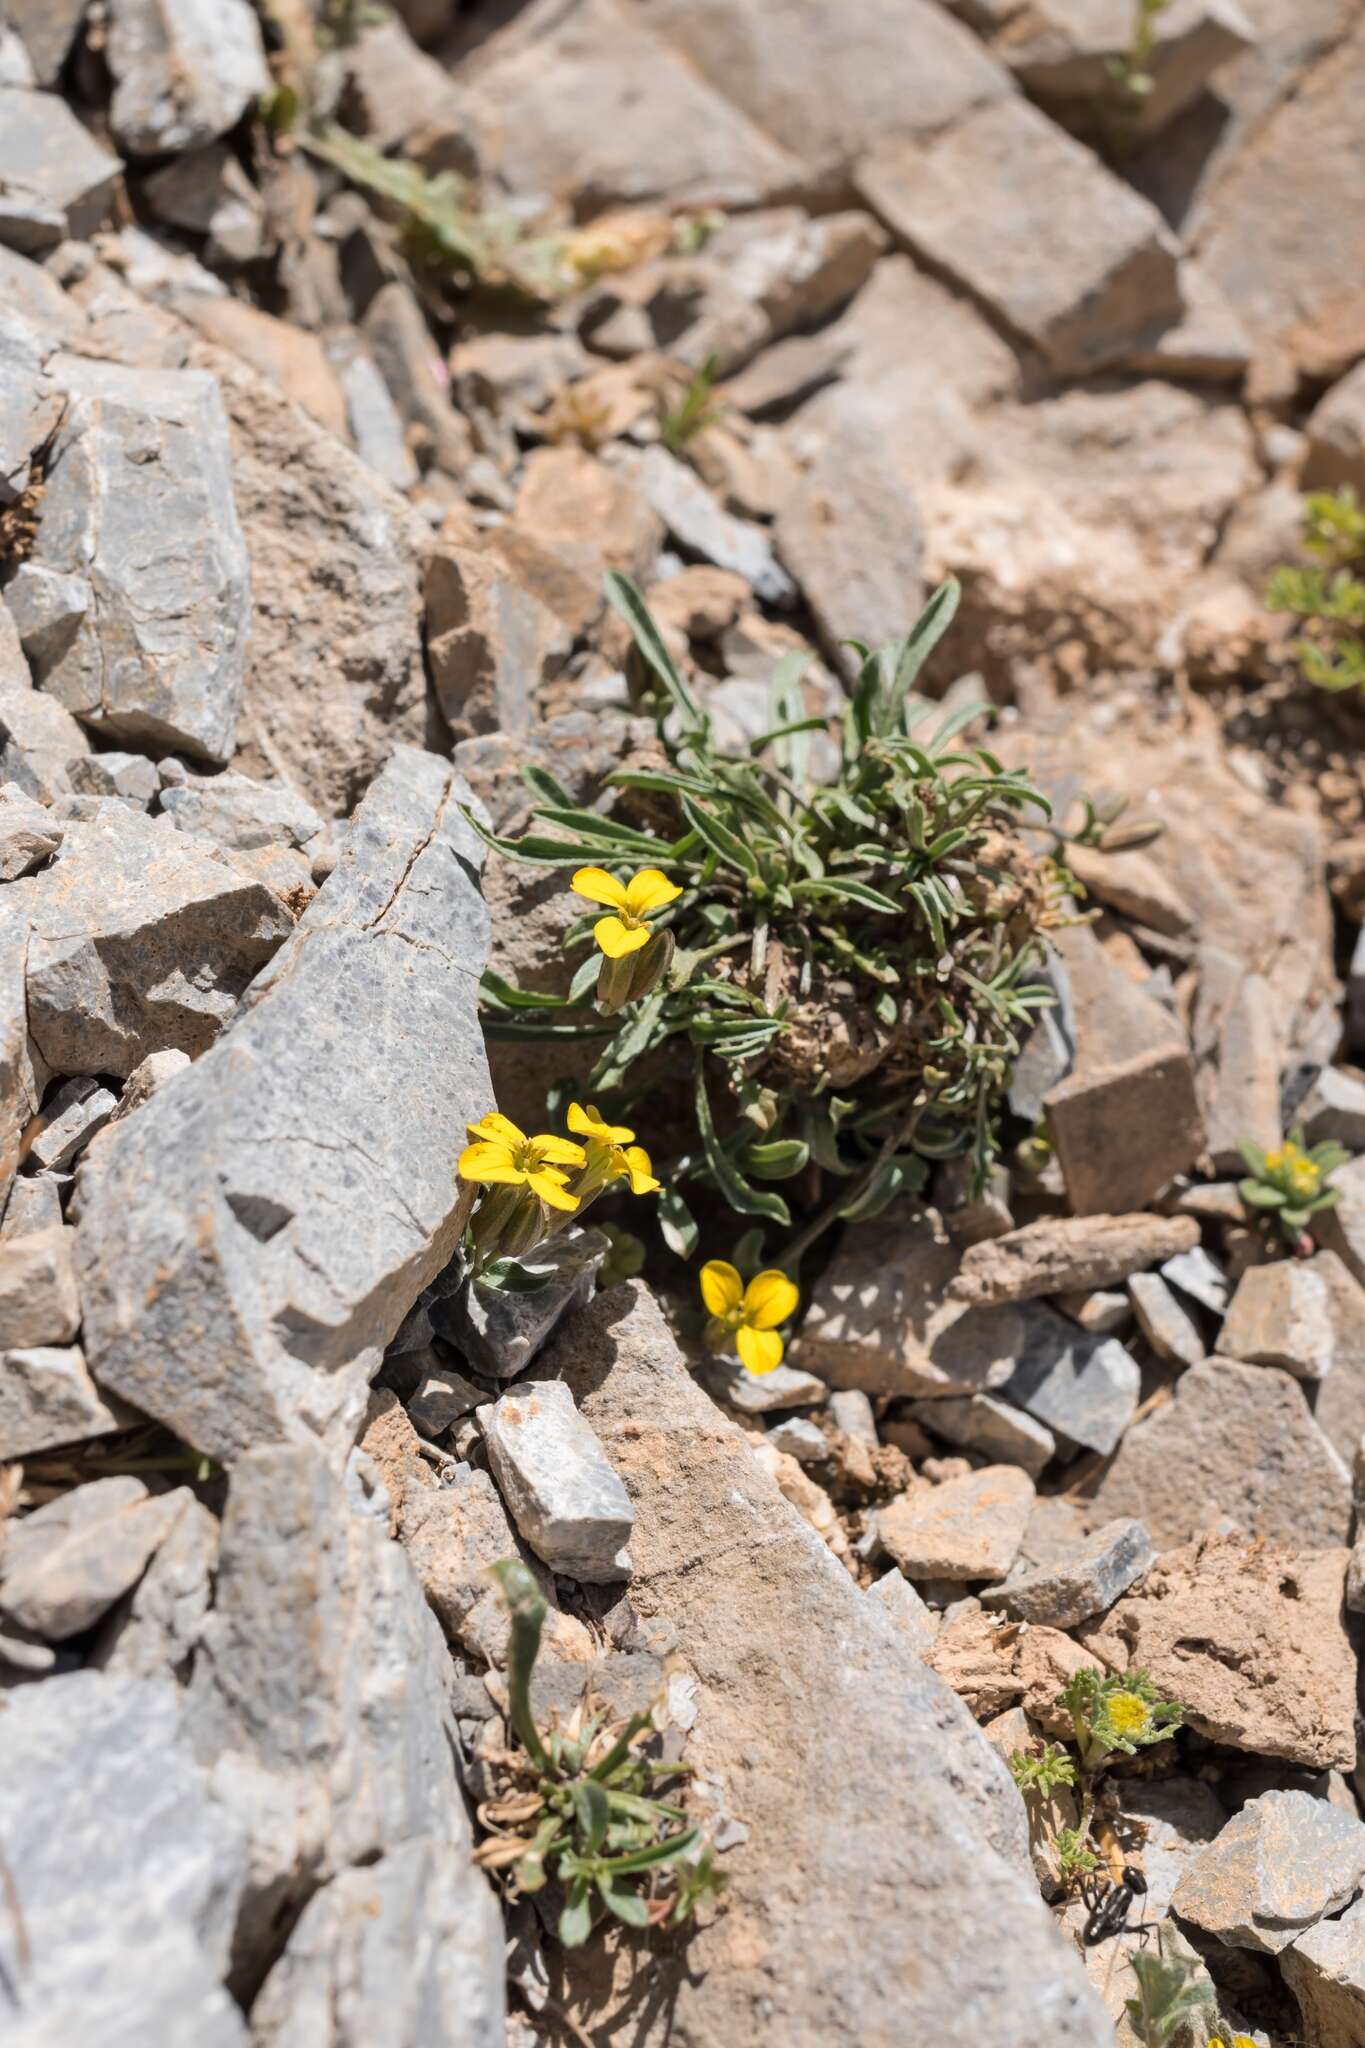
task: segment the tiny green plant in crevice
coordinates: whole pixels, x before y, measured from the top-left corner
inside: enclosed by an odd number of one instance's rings
[[[501,857],[571,870],[571,887],[591,905],[565,935],[572,972],[565,994],[524,991],[493,973],[483,979],[483,1018],[490,1037],[583,1044],[598,1050],[587,1088],[609,1116],[638,1120],[641,1105],[656,1095],[678,1148],[658,1166],[660,1227],[674,1252],[691,1257],[701,1233],[684,1187],[759,1228],[792,1233],[769,1262],[794,1278],[803,1252],[838,1220],[860,1221],[924,1187],[931,1161],[967,1155],[980,1182],[995,1152],[1014,1058],[1051,990],[1029,978],[1044,956],[1046,929],[1073,914],[1047,804],[1022,773],[959,737],[981,706],[950,712],[913,694],[920,668],[954,615],[958,587],[945,584],[908,635],[876,652],[865,648],[834,752],[825,718],[808,716],[801,686],[807,656],[786,657],[771,679],[771,728],[744,747],[724,747],[629,579],[610,575],[607,596],[629,626],[652,691],[658,739],[609,776],[595,803],[577,802],[541,767],[523,771],[537,801],[529,830],[513,839],[474,826]]]
[[[1347,1150],[1331,1139],[1306,1149],[1302,1129],[1295,1129],[1280,1145],[1267,1152],[1250,1141],[1243,1141],[1239,1148],[1249,1171],[1238,1187],[1243,1202],[1268,1226],[1273,1226],[1289,1249],[1303,1256],[1314,1250],[1313,1219],[1339,1202],[1340,1190],[1330,1185],[1331,1175],[1351,1157]]]
[[[1208,1973],[1196,1952],[1169,1928],[1158,1932],[1158,1948],[1154,1954],[1136,1948],[1128,1953],[1126,1962],[1137,1981],[1137,1995],[1125,1999],[1125,2014],[1138,2041],[1146,2048],[1172,2048],[1178,2039],[1204,2038],[1206,2025],[1217,2013],[1217,1996]],[[1231,2048],[1256,2048],[1244,2035],[1231,2038]],[[1206,2048],[1229,2048],[1223,2038],[1209,2037]]]
[[[541,1731],[531,1708],[531,1683],[547,1606],[526,1566],[511,1558],[491,1567],[512,1618],[507,1673],[510,1725],[518,1746],[492,1761],[498,1783],[495,1796],[479,1808],[479,1820],[489,1832],[474,1854],[481,1866],[497,1874],[511,1896],[537,1892],[553,1882],[561,1889],[557,1931],[565,1947],[580,1947],[608,1916],[634,1930],[682,1926],[723,1889],[711,1850],[679,1801],[658,1797],[660,1784],[687,1780],[687,1766],[653,1761],[642,1752],[655,1726],[650,1712],[613,1720],[604,1712],[577,1711],[567,1728]]]
[[[724,406],[712,398],[720,360],[713,355],[691,375],[679,400],[662,414],[660,425],[661,438],[670,452],[681,456],[695,436],[724,417]]]
[[[1054,1703],[1071,1720],[1071,1747],[1047,1742],[1039,1752],[1015,1751],[1010,1760],[1010,1770],[1021,1792],[1047,1798],[1059,1786],[1078,1790],[1078,1826],[1058,1830],[1052,1841],[1059,1873],[1065,1884],[1095,1868],[1098,1862],[1090,1838],[1100,1780],[1113,1757],[1130,1755],[1169,1738],[1183,1723],[1183,1707],[1161,1699],[1146,1673],[1136,1669],[1120,1674],[1105,1674],[1095,1667],[1085,1667],[1073,1675]]]
[[[1119,152],[1132,147],[1144,105],[1156,85],[1155,64],[1158,47],[1160,17],[1167,11],[1173,0],[1136,0],[1131,37],[1127,50],[1107,60],[1107,87],[1095,110],[1100,129],[1112,149]]]
[[[1305,630],[1292,649],[1308,682],[1334,694],[1365,687],[1365,511],[1351,486],[1338,491],[1309,494],[1305,501],[1303,547],[1311,559],[1307,565],[1284,565],[1276,571],[1266,591],[1267,608],[1296,616]]]

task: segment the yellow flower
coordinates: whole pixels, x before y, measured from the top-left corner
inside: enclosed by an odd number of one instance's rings
[[[1256,2048],[1256,2044],[1251,2036],[1244,2034],[1238,2034],[1232,2037],[1230,2044],[1225,2043],[1221,2037],[1211,2037],[1206,2048]]]
[[[632,1128],[607,1125],[592,1104],[585,1107],[572,1103],[566,1120],[570,1130],[587,1139],[587,1179],[602,1184],[615,1178],[628,1177],[632,1194],[639,1196],[658,1190],[662,1185],[653,1175],[650,1157],[643,1148],[633,1143],[635,1134]]]
[[[1121,1735],[1129,1738],[1146,1732],[1150,1722],[1150,1707],[1137,1693],[1118,1691],[1107,1696],[1104,1704],[1107,1716],[1114,1729]]]
[[[777,1330],[796,1310],[800,1292],[781,1270],[769,1269],[759,1273],[745,1288],[736,1267],[726,1261],[712,1260],[703,1265],[700,1275],[701,1295],[712,1320],[707,1333],[708,1342],[717,1349],[732,1341],[747,1372],[758,1377],[775,1369],[781,1363],[784,1347]]]
[[[1289,1191],[1302,1196],[1311,1196],[1318,1191],[1321,1180],[1321,1170],[1301,1147],[1291,1139],[1285,1141],[1283,1145],[1266,1155],[1266,1167],[1272,1173],[1282,1173],[1288,1182]]]
[[[513,1122],[493,1111],[467,1129],[475,1141],[465,1148],[459,1159],[460,1178],[480,1184],[526,1185],[550,1207],[570,1212],[578,1207],[578,1197],[565,1192],[566,1175],[557,1168],[564,1166],[581,1166],[586,1162],[583,1147],[550,1134],[528,1138]]]
[[[610,959],[619,959],[646,946],[651,936],[647,916],[677,899],[684,892],[656,868],[641,869],[626,886],[600,867],[587,867],[577,870],[571,879],[574,891],[609,907],[617,914],[597,920],[593,932],[600,949]]]

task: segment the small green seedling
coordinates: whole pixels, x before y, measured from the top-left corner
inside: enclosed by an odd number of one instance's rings
[[[1071,1787],[1075,1783],[1076,1767],[1074,1761],[1060,1745],[1047,1743],[1039,1756],[1023,1751],[1015,1751],[1009,1761],[1009,1768],[1021,1793],[1036,1793],[1043,1798],[1049,1798],[1057,1785]]]
[[[1305,501],[1303,547],[1312,560],[1308,565],[1285,565],[1276,571],[1265,595],[1268,609],[1292,614],[1304,622],[1304,636],[1292,646],[1307,681],[1334,694],[1365,687],[1365,511],[1351,487],[1339,491],[1309,494]]]
[[[720,420],[725,409],[713,399],[713,389],[718,373],[719,359],[713,354],[690,378],[678,403],[664,414],[660,423],[660,432],[665,446],[676,456],[680,456],[695,436]]]
[[[1198,1955],[1179,1936],[1168,1930],[1161,1930],[1157,1953],[1131,1950],[1126,1960],[1138,1982],[1138,1996],[1125,1999],[1125,2012],[1134,2033],[1144,2048],[1165,2048],[1202,2016],[1205,2023],[1217,2013],[1217,2000],[1214,1987]],[[1222,2048],[1222,2044],[1211,2040],[1207,2048]]]
[[[1268,1152],[1246,1140],[1239,1146],[1250,1174],[1240,1182],[1239,1191],[1245,1204],[1268,1223],[1272,1221],[1288,1246],[1301,1254],[1312,1250],[1311,1226],[1314,1217],[1337,1204],[1341,1191],[1329,1184],[1331,1176],[1350,1156],[1340,1144],[1330,1140],[1305,1149],[1302,1129],[1295,1129],[1281,1145]]]

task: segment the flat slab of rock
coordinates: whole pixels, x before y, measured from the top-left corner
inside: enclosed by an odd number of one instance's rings
[[[216,776],[199,776],[185,772],[161,792],[160,810],[180,832],[222,848],[247,849],[279,844],[303,849],[323,828],[323,819],[306,799],[284,784],[266,784],[230,771]]]
[[[45,241],[87,237],[102,225],[121,180],[122,166],[117,158],[101,146],[56,93],[35,92],[0,85],[0,189],[23,202],[25,210],[53,223],[51,233],[41,234],[29,246],[41,247]]]
[[[1324,1249],[1307,1260],[1287,1259],[1250,1267],[1237,1284],[1219,1340],[1219,1350],[1232,1359],[1279,1368],[1308,1383],[1323,1380],[1335,1363],[1339,1327],[1351,1322],[1359,1329],[1360,1316],[1365,1315],[1365,1297],[1334,1252]]]
[[[62,1495],[10,1526],[0,1562],[0,1612],[49,1641],[61,1641],[84,1630],[101,1617],[139,1578],[153,1552],[168,1531],[182,1503],[174,1494],[152,1496],[142,1481],[130,1475],[96,1480]]]
[[[963,1254],[960,1272],[948,1290],[952,1299],[979,1306],[1034,1298],[1063,1292],[1102,1289],[1197,1246],[1200,1232],[1194,1218],[1139,1214],[1123,1216],[1093,1216],[1047,1219],[970,1247]]]
[[[1129,1518],[1114,1521],[1081,1540],[1070,1554],[1056,1562],[1014,1570],[1003,1584],[986,1589],[981,1596],[985,1609],[1002,1609],[1015,1619],[1066,1630],[1106,1610],[1143,1574],[1155,1556],[1150,1538],[1142,1522]]]
[[[102,1398],[91,1377],[79,1346],[40,1346],[0,1352],[0,1459],[7,1460],[110,1433],[130,1425],[130,1412]]]
[[[592,1430],[579,1413],[569,1388],[559,1381],[529,1381],[477,1412],[493,1472],[516,1526],[527,1543],[556,1572],[591,1584],[629,1578],[632,1567],[627,1549],[635,1519],[631,1501]]]
[[[849,1231],[814,1288],[802,1326],[788,1353],[790,1363],[814,1374],[833,1388],[856,1388],[871,1394],[927,1395],[956,1389],[950,1374],[935,1366],[931,1353],[936,1335],[961,1312],[944,1303],[944,1294],[958,1268],[959,1254],[937,1217],[928,1212],[909,1224],[886,1223],[875,1232]]]
[[[1136,1273],[1128,1281],[1128,1294],[1141,1331],[1156,1355],[1167,1362],[1186,1367],[1200,1363],[1208,1353],[1198,1324],[1160,1275],[1153,1273]]]
[[[1136,1362],[1116,1338],[1091,1336],[1042,1303],[1030,1302],[986,1310],[971,1310],[938,1340],[934,1357],[955,1377],[989,1387],[993,1393],[1021,1408],[1055,1433],[1089,1449],[1107,1453],[1117,1445],[1137,1405],[1141,1378]]]
[[[1358,1901],[1338,1918],[1321,1920],[1281,1952],[1280,1971],[1298,2002],[1305,2048],[1358,2048],[1365,2039],[1365,1901]]]
[[[828,1400],[828,1390],[824,1383],[811,1374],[783,1364],[770,1373],[756,1377],[746,1372],[743,1366],[727,1360],[708,1361],[705,1373],[706,1383],[715,1396],[739,1412],[752,1415],[766,1413],[787,1408],[821,1406]]]
[[[62,843],[47,869],[10,886],[6,901],[29,925],[26,978],[30,1031],[51,1069],[69,1075],[128,1074],[150,1054],[174,1047],[192,1056],[208,1048],[248,985],[293,929],[293,917],[269,890],[154,819],[122,804],[109,804],[96,817],[66,822]]]
[[[218,1563],[219,1522],[186,1487],[169,1496],[178,1503],[177,1513],[141,1579],[125,1603],[110,1614],[89,1660],[95,1667],[132,1676],[173,1677],[182,1684],[189,1676],[190,1662],[210,1606],[211,1582]]]
[[[909,1578],[946,1578],[955,1581],[1002,1578],[1009,1570],[1019,1548],[1034,1500],[1034,1485],[1025,1473],[1012,1466],[987,1466],[964,1477],[933,1486],[920,1486],[877,1511],[877,1528],[884,1547]]]
[[[1173,1894],[1172,1907],[1183,1918],[1229,1946],[1278,1954],[1310,1927],[1351,1901],[1365,1876],[1365,1824],[1328,1802],[1303,1791],[1273,1790],[1249,1801],[1186,1870]]]
[[[1351,1495],[1349,1470],[1310,1414],[1301,1389],[1287,1374],[1212,1357],[1183,1374],[1170,1401],[1129,1430],[1113,1462],[1089,1498],[1092,1521],[1132,1515],[1143,1519],[1159,1549],[1186,1542],[1231,1514],[1249,1534],[1319,1549],[1349,1540]]]
[[[1056,1943],[1029,1873],[1022,1810],[1004,1771],[963,1708],[760,1470],[741,1433],[693,1382],[660,1312],[641,1286],[611,1288],[563,1328],[544,1363],[571,1386],[636,1504],[631,1601],[644,1622],[667,1619],[700,1684],[689,1759],[722,1782],[728,1804],[750,1824],[749,1841],[725,1858],[730,1911],[697,1934],[685,1956],[660,1961],[658,2014],[640,2035],[641,2048],[658,2048],[664,2039],[752,2043],[754,2048],[827,2048],[832,2039],[951,2039],[959,2027],[963,1983],[978,1985],[973,2026],[1008,2041],[1022,2009],[1065,2048],[1098,2048],[1110,2038],[1073,1959]],[[810,1784],[839,1784],[838,1805],[790,1797],[791,1757],[796,1754]],[[631,1966],[622,1957],[612,1991],[614,2009],[631,2002]],[[979,1975],[981,1915],[991,1929],[991,1971]],[[849,1912],[864,1930],[855,1952],[846,1939]],[[865,1872],[873,1864],[888,1881],[870,1895]]]
[[[1149,1674],[1162,1696],[1182,1701],[1189,1724],[1213,1741],[1318,1769],[1351,1769],[1354,1756],[1355,1657],[1342,1612],[1348,1551],[1341,1549],[1301,1552],[1219,1536],[1164,1554],[1097,1628],[1082,1630],[1083,1645],[1111,1669],[1140,1668]]]
[[[931,1432],[963,1448],[977,1451],[994,1463],[1015,1464],[1036,1479],[1055,1453],[1056,1442],[1051,1430],[1023,1410],[990,1395],[978,1394],[918,1403],[909,1411],[909,1417]]]
[[[77,1077],[61,1085],[43,1104],[42,1123],[29,1145],[28,1160],[55,1174],[70,1170],[88,1142],[111,1120],[119,1098],[89,1077]]]
[[[32,549],[6,592],[39,683],[94,730],[107,736],[225,761],[235,745],[252,602],[248,558],[235,506],[228,424],[216,380],[200,372],[135,369],[65,356],[55,359],[51,371],[68,404],[47,462],[46,483]]]
[[[457,808],[465,787],[437,757],[402,749],[376,781],[352,823],[337,867],[220,1042],[118,1128],[91,1159],[83,1183],[78,1257],[87,1359],[96,1379],[219,1459],[294,1434],[352,1442],[372,1370],[422,1288],[450,1261],[467,1201],[455,1173],[465,1125],[485,1112],[492,1096],[475,1012],[488,918],[476,887],[480,845]]]
[[[0,1245],[0,1348],[64,1345],[75,1335],[81,1323],[73,1260],[74,1233],[60,1226],[26,1236],[6,1238]]]
[[[742,575],[759,598],[777,606],[793,602],[796,587],[774,555],[764,529],[725,510],[692,468],[660,446],[652,446],[625,467],[668,530],[684,549],[715,565]]]

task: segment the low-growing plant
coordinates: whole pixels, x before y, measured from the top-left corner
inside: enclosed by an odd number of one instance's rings
[[[672,454],[681,455],[695,436],[721,419],[725,408],[713,398],[713,391],[718,373],[719,359],[713,354],[689,379],[679,399],[664,411],[660,423],[661,439]]]
[[[491,1567],[512,1618],[507,1670],[510,1726],[518,1745],[491,1761],[497,1781],[495,1796],[480,1806],[479,1818],[488,1833],[475,1852],[476,1861],[499,1877],[510,1896],[537,1892],[553,1881],[563,1888],[557,1931],[565,1947],[580,1947],[606,1915],[632,1929],[682,1925],[723,1888],[712,1852],[681,1803],[657,1796],[660,1784],[687,1779],[687,1766],[650,1760],[642,1751],[655,1726],[649,1711],[613,1720],[603,1711],[577,1710],[566,1728],[541,1731],[532,1712],[530,1689],[547,1606],[527,1568],[511,1558]]]
[[[1100,1861],[1090,1841],[1099,1782],[1110,1760],[1168,1739],[1183,1723],[1183,1707],[1160,1698],[1148,1675],[1139,1669],[1112,1675],[1087,1666],[1074,1674],[1056,1698],[1055,1708],[1071,1717],[1072,1748],[1048,1742],[1038,1751],[1014,1751],[1008,1764],[1020,1792],[1048,1798],[1059,1785],[1080,1789],[1078,1826],[1056,1830],[1052,1844],[1060,1877],[1065,1885],[1095,1869]]]
[[[1365,687],[1365,512],[1353,488],[1347,486],[1339,491],[1310,494],[1305,501],[1303,546],[1312,559],[1308,565],[1285,565],[1276,571],[1266,592],[1269,609],[1292,614],[1304,623],[1304,634],[1292,647],[1308,682],[1334,693]]]
[[[1132,1950],[1126,1960],[1138,1982],[1137,1996],[1125,1999],[1125,2011],[1133,2032],[1145,2048],[1168,2048],[1182,2030],[1216,2015],[1217,1999],[1212,1983],[1198,1955],[1182,1940],[1163,1931],[1159,1933],[1157,1953]],[[1256,2048],[1244,2035],[1235,2037],[1230,2048]],[[1226,2048],[1217,2036],[1210,2038],[1206,2048]]]
[[[913,694],[920,668],[954,615],[958,586],[944,585],[908,636],[875,652],[859,646],[860,672],[844,714],[837,759],[819,774],[812,742],[828,721],[807,715],[800,684],[807,657],[784,658],[771,681],[771,727],[745,748],[724,748],[630,580],[610,575],[606,594],[629,626],[654,698],[658,743],[611,774],[597,804],[576,803],[542,767],[523,771],[537,801],[529,830],[512,839],[470,820],[501,857],[573,870],[571,887],[597,906],[569,927],[565,950],[578,962],[566,995],[521,990],[493,973],[483,979],[484,1022],[490,1037],[601,1042],[588,1086],[610,1115],[637,1119],[641,1104],[659,1094],[683,1140],[661,1169],[660,1224],[671,1248],[690,1257],[701,1233],[681,1189],[691,1184],[750,1224],[795,1231],[776,1262],[792,1277],[806,1248],[838,1219],[864,1220],[924,1186],[931,1161],[969,1155],[979,1184],[997,1147],[1003,1102],[1022,1039],[1052,992],[1028,978],[1043,956],[1045,929],[1070,915],[1070,900],[1048,831],[1049,806],[1023,775],[959,736],[981,706],[949,712]]]
[[[1285,1243],[1295,1252],[1312,1252],[1312,1219],[1339,1202],[1340,1190],[1330,1185],[1330,1177],[1351,1156],[1340,1144],[1329,1140],[1305,1149],[1303,1130],[1295,1129],[1279,1146],[1267,1152],[1250,1141],[1243,1141],[1239,1148],[1250,1173],[1238,1185],[1243,1202],[1267,1224],[1273,1224]]]
[[[1014,1752],[1008,1763],[1017,1787],[1024,1793],[1035,1793],[1044,1798],[1048,1798],[1057,1786],[1072,1786],[1075,1782],[1076,1768],[1075,1761],[1062,1746],[1048,1742],[1038,1754],[1021,1751]]]

